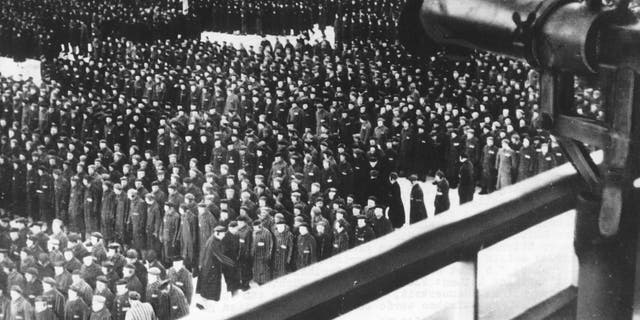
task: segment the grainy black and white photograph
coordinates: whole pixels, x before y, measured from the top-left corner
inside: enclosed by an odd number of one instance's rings
[[[640,317],[640,0],[0,0],[0,320],[201,320],[210,319],[271,320],[632,320]]]

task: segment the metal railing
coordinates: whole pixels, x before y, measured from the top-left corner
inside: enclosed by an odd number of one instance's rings
[[[363,305],[452,263],[462,261],[468,264],[468,305],[466,319],[477,319],[477,257],[478,251],[575,207],[577,194],[586,187],[570,163],[559,167],[493,193],[488,196],[453,209],[446,213],[413,225],[330,258],[251,290],[245,294],[220,304],[211,315],[215,319],[330,319]]]

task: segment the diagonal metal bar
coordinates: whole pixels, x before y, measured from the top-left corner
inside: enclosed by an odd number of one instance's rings
[[[557,140],[565,153],[570,160],[570,162],[578,172],[593,193],[599,194],[601,190],[601,179],[599,169],[589,154],[588,150],[581,142],[571,139],[563,137],[558,137]]]

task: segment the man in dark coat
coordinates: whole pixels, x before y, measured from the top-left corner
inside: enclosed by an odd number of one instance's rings
[[[424,195],[422,189],[419,184],[418,177],[417,175],[412,175],[408,178],[412,184],[412,187],[410,197],[410,223],[412,224],[418,222],[427,218],[427,213],[424,201]]]
[[[436,195],[434,201],[435,213],[436,215],[449,209],[450,205],[449,194],[449,185],[444,174],[441,170],[438,170],[435,175],[435,178],[433,184],[436,185]]]
[[[345,251],[349,249],[350,240],[349,233],[349,229],[350,227],[345,219],[341,218],[336,220],[334,229],[335,229],[333,241],[333,255],[335,255]],[[345,209],[339,209],[344,210]]]
[[[26,281],[25,288],[23,293],[24,295],[30,303],[34,302],[36,297],[42,295],[43,289],[42,282],[38,278],[38,272],[36,268],[31,267],[26,270],[25,277]]]
[[[231,229],[237,229],[237,225],[235,221],[231,221],[229,225],[226,233],[222,240],[222,246],[223,254],[234,261],[234,265],[222,264],[222,272],[224,275],[227,291],[234,295],[238,293],[238,290],[242,289],[240,274],[239,258],[240,252],[240,239],[238,235],[231,231]],[[250,251],[250,242],[246,247]],[[251,253],[248,251],[247,256]],[[250,261],[249,266],[251,267]]]
[[[540,150],[536,156],[536,167],[535,173],[537,174],[543,172],[552,168],[557,165],[557,160],[553,152],[550,152],[549,144],[546,140],[540,144]]]
[[[317,258],[316,247],[316,243],[315,239],[309,230],[309,225],[304,221],[303,223],[299,225],[298,230],[299,234],[296,243],[296,249],[293,263],[296,270],[301,269],[316,262]]]
[[[91,255],[86,255],[83,259],[83,264],[80,270],[81,277],[90,285],[92,289],[95,289],[95,283],[98,276],[102,275],[102,270],[100,265],[96,262],[96,258]]]
[[[54,261],[53,266],[54,264],[54,270],[55,274],[54,278],[56,282],[56,288],[61,292],[66,292],[72,283],[72,276],[70,272],[65,268],[63,261]]]
[[[37,181],[38,181],[37,171],[34,167],[34,163],[29,162],[27,163],[26,178],[26,204],[27,216],[35,220],[40,220],[38,205],[39,202],[37,198],[38,193],[37,192],[38,185]]]
[[[54,205],[55,217],[63,221],[68,221],[68,211],[70,191],[70,186],[68,180],[63,177],[61,172],[58,168],[53,171],[54,183]]]
[[[319,220],[315,225],[314,235],[316,242],[316,248],[318,262],[330,257],[332,254],[333,241],[332,238],[331,230],[329,227],[329,222],[326,220]]]
[[[38,182],[38,186],[36,191],[38,198],[38,207],[40,211],[40,218],[49,224],[55,218],[54,197],[54,185],[53,180],[49,174],[44,166],[40,166],[37,171],[39,176]]]
[[[161,282],[160,275],[161,272],[159,268],[153,267],[154,268],[149,268],[148,273],[148,282],[145,291],[145,295],[142,297],[143,301],[150,303],[157,314],[160,307],[159,294],[159,290],[158,288]]]
[[[111,320],[112,318],[110,310],[106,306],[106,297],[98,295],[94,295],[91,308],[92,312],[91,313],[90,320]]]
[[[460,155],[460,166],[458,175],[459,179],[458,193],[459,193],[460,204],[472,201],[474,194],[475,190],[474,171],[473,165],[468,159],[465,153]]]
[[[112,239],[116,239],[115,229],[116,213],[117,206],[116,195],[113,190],[113,184],[109,181],[103,181],[103,190],[102,197],[100,215],[100,231],[107,241]]]
[[[372,240],[376,237],[375,233],[369,224],[365,215],[359,215],[355,217],[357,224],[355,230],[355,241],[354,246],[357,246],[363,244]]]
[[[48,304],[46,298],[39,296],[35,298],[34,306],[35,318],[37,320],[55,320],[62,319],[57,316],[52,309]]]
[[[114,309],[115,303],[115,296],[113,292],[110,288],[110,286],[115,289],[117,279],[113,279],[113,285],[111,286],[110,280],[105,276],[99,276],[96,280],[96,288],[94,292],[94,298],[97,296],[101,296],[105,298],[105,306],[111,313]]]
[[[179,206],[180,220],[180,226],[177,237],[180,244],[181,251],[180,253],[185,260],[185,265],[188,269],[197,270],[198,266],[198,253],[197,248],[198,242],[198,226],[197,217],[194,213],[189,205],[184,203]]]
[[[401,227],[405,224],[405,214],[404,205],[401,196],[401,190],[399,185],[397,181],[398,177],[397,172],[392,172],[389,177],[390,184],[388,184],[389,192],[388,198],[389,202],[388,212],[387,214],[391,223],[393,227],[397,229]]]
[[[96,184],[90,176],[84,176],[83,179],[84,190],[83,209],[85,224],[85,233],[87,237],[93,232],[99,231],[100,203],[102,197],[101,193],[102,193],[101,187]]]
[[[68,214],[69,218],[68,227],[68,232],[75,232],[79,233],[84,234],[85,230],[85,224],[83,211],[84,205],[84,188],[80,180],[76,175],[71,178],[70,187],[71,189],[70,194]]]
[[[161,208],[159,203],[153,194],[150,193],[145,196],[145,200],[147,208],[146,230],[145,232],[147,236],[147,243],[146,248],[152,250],[156,252],[160,252],[162,248],[161,247],[160,237],[161,233],[161,227],[163,220]]]
[[[87,306],[91,304],[92,299],[93,295],[93,290],[89,284],[85,280],[81,278],[79,269],[73,271],[72,276],[72,284],[69,288],[74,287],[76,292],[78,292],[78,296],[82,299]]]
[[[123,192],[123,186],[119,183],[114,184],[115,203],[116,201],[115,217],[114,226],[115,230],[114,239],[118,239],[123,244],[128,244],[129,240],[126,236],[128,235],[127,229],[128,225],[127,223],[129,219],[129,200],[127,196],[126,192]]]
[[[536,157],[536,152],[535,148],[531,145],[529,137],[525,136],[522,140],[522,148],[517,152],[518,156],[518,162],[516,180],[518,182],[526,179],[530,177],[535,173]]]
[[[131,264],[127,264],[123,269],[123,278],[127,283],[127,290],[137,292],[144,296],[146,294],[145,289],[146,289],[143,284],[135,273],[135,266]]]
[[[253,270],[251,250],[252,250],[252,242],[253,230],[250,224],[250,219],[245,216],[240,216],[235,223],[237,225],[232,227],[233,221],[228,225],[231,230],[238,238],[238,248],[237,267],[239,271],[240,283],[242,290],[248,290],[250,281],[253,279]]]
[[[128,295],[129,291],[127,287],[127,281],[124,279],[120,279],[116,284],[116,295],[114,303],[114,312],[112,315],[113,320],[124,320],[126,313],[129,309],[130,305],[129,306]]]
[[[486,144],[484,147],[482,157],[482,163],[481,182],[480,184],[482,189],[480,194],[487,194],[493,192],[495,188],[497,174],[495,166],[496,162],[496,157],[498,152],[498,148],[494,145],[494,139],[491,135],[486,138]]]
[[[180,216],[177,211],[178,205],[167,201],[164,206],[165,213],[163,219],[161,234],[161,238],[163,247],[163,259],[166,263],[171,257],[178,255],[180,252],[178,237],[178,233],[180,228]]]
[[[146,203],[140,197],[135,189],[130,189],[127,191],[130,205],[129,208],[129,220],[131,231],[132,247],[140,252],[146,248],[146,220],[147,212]]]
[[[210,212],[208,208],[206,203],[200,202],[198,205],[198,226],[199,236],[198,234],[199,245],[198,243],[199,251],[198,256],[202,256],[204,253],[204,244],[209,238],[213,233],[214,228],[217,226],[218,222],[214,215]]]
[[[213,236],[210,237],[205,244],[206,249],[204,256],[200,257],[200,264],[201,268],[196,287],[196,292],[200,294],[203,298],[216,301],[220,299],[222,268],[223,264],[234,268],[235,262],[223,253],[222,240],[224,238],[227,231],[226,227],[222,226],[219,226],[215,228]]]
[[[458,186],[459,180],[459,163],[455,160],[464,153],[464,147],[462,138],[458,136],[458,132],[455,130],[451,130],[449,140],[448,150],[446,159],[448,160],[446,166],[447,167],[446,172],[448,180],[451,184],[454,187]]]
[[[65,305],[65,320],[88,320],[91,314],[91,310],[80,296],[80,292],[81,288],[75,284],[69,288],[68,299]]]
[[[190,305],[194,289],[193,286],[193,277],[191,273],[184,266],[184,262],[182,256],[176,256],[171,258],[172,262],[172,266],[167,271],[167,279],[168,279],[183,292],[187,300]]]
[[[50,277],[45,277],[43,280],[43,296],[48,304],[52,309],[54,313],[58,319],[64,319],[64,308],[66,300],[63,294],[57,289],[57,285],[56,280]]]
[[[142,289],[146,288],[146,285],[148,281],[147,276],[147,269],[143,263],[139,256],[138,252],[134,249],[129,249],[126,253],[125,257],[126,262],[125,266],[128,265],[133,266],[134,273],[137,277],[142,285]],[[125,277],[124,271],[122,276]],[[145,292],[140,292],[143,294]]]
[[[189,303],[183,292],[169,280],[164,280],[158,285],[159,293],[159,303],[160,307],[156,314],[159,320],[175,320],[184,317],[189,314]]]
[[[383,236],[393,231],[393,228],[390,222],[384,214],[384,207],[380,206],[375,207],[374,214],[374,218],[372,223],[372,227],[375,234],[376,238]]]

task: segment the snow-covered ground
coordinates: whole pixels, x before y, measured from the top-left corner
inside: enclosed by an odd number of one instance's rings
[[[13,78],[16,79],[27,79],[30,77],[34,78],[35,83],[39,85],[41,82],[40,61],[31,59],[21,63],[15,63],[12,58],[0,57],[0,76]]]
[[[201,35],[201,41],[216,41],[220,43],[224,42],[233,44],[237,48],[241,44],[246,48],[252,46],[257,49],[263,39],[260,35],[244,35],[215,32],[203,32]],[[288,40],[294,44],[299,37],[295,35],[283,36],[267,35],[264,37],[272,43],[274,43],[278,40],[283,41]],[[317,40],[322,41],[322,34],[318,27],[317,23],[314,28],[310,33],[310,41],[312,42]],[[326,38],[332,45],[335,40],[335,35],[333,27],[327,27],[325,31]]]
[[[34,80],[38,86],[41,82],[40,61],[29,59],[25,62],[21,63],[15,63],[12,58],[0,57],[0,76],[26,79],[31,76]],[[203,32],[201,35],[201,41],[212,41],[232,43],[236,48],[241,44],[247,48],[250,46],[258,47],[263,38],[258,35],[248,35],[230,34],[215,32]],[[266,38],[273,43],[278,40],[283,41],[287,39],[293,44],[298,37],[293,35],[287,36],[266,35]],[[322,40],[322,34],[316,24],[315,27],[310,33],[310,41]],[[332,44],[334,43],[335,35],[333,27],[327,27],[325,34],[327,40]]]

